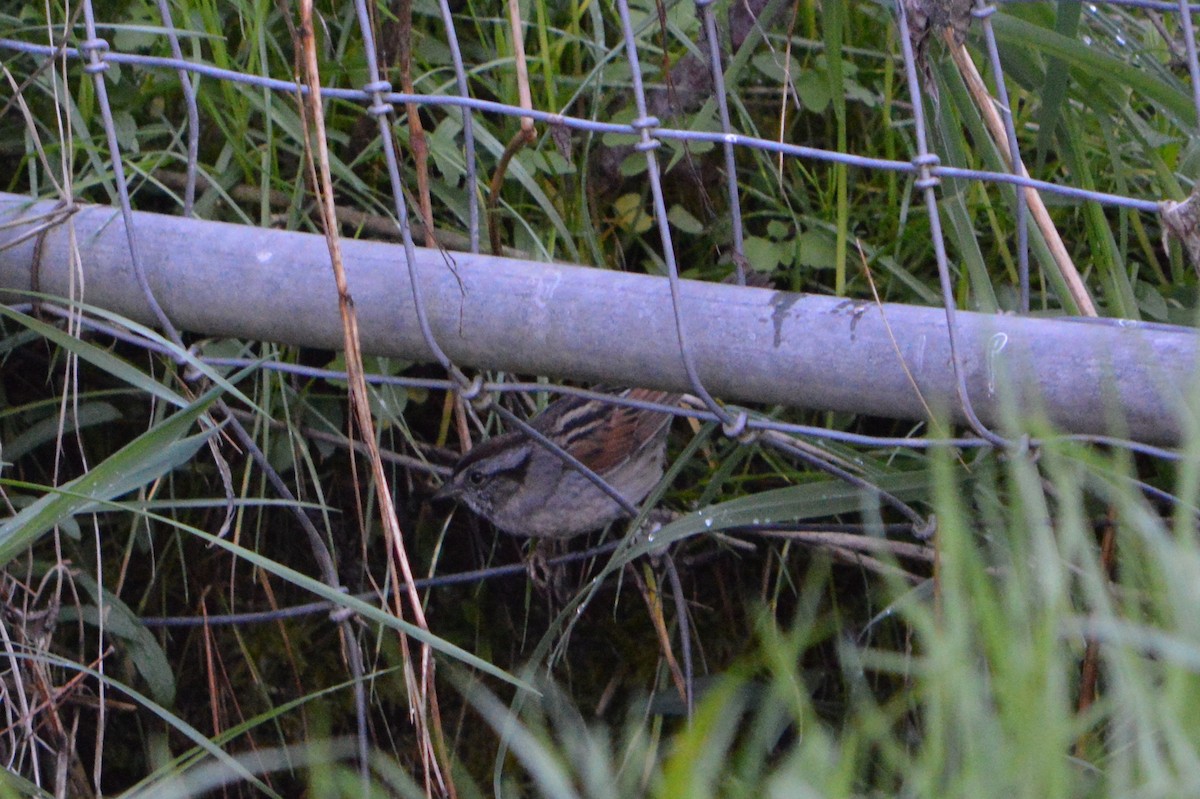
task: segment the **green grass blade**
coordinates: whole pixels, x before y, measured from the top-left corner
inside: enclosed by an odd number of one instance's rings
[[[31,546],[57,525],[79,513],[86,511],[98,502],[105,502],[130,492],[164,475],[190,460],[215,432],[216,428],[188,437],[183,437],[216,398],[216,391],[210,392],[183,411],[173,415],[138,437],[86,473],[58,488],[53,488],[33,503],[0,524],[0,563],[6,563]]]

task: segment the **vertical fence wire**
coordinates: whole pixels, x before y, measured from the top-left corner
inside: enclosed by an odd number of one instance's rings
[[[730,119],[721,56],[720,40],[718,34],[716,20],[711,8],[714,0],[696,0],[695,6],[700,16],[708,46],[706,52],[712,77],[714,96],[717,105],[721,129],[726,134],[734,133]],[[726,180],[732,231],[732,249],[734,254],[735,272],[739,285],[745,285],[744,233],[739,192],[734,144],[727,140],[723,146],[725,158]]]
[[[941,162],[939,157],[929,149],[922,93],[912,40],[905,32],[910,31],[907,3],[902,0],[896,3],[899,20],[900,37],[909,92],[913,100],[914,137],[917,153],[912,162],[918,171],[918,178],[914,183],[914,188],[923,194],[930,226],[930,237],[933,245],[947,320],[947,332],[957,393],[961,409],[974,433],[1000,447],[1007,445],[1005,440],[988,429],[976,415],[966,387],[961,350],[959,346],[956,304],[941,222],[940,211],[936,190],[941,180],[930,171]]]
[[[192,78],[183,68],[177,71],[187,113],[187,141],[186,176],[182,212],[185,217],[191,217],[195,200],[196,178],[198,165],[200,128],[199,115]],[[184,60],[177,32],[166,0],[156,0],[160,15],[173,57],[181,62]]]
[[[478,254],[480,235],[479,198],[477,188],[477,159],[474,129],[474,121],[469,105],[463,105],[461,110],[463,130],[463,143],[465,158],[465,183],[468,206],[468,230],[469,252]],[[439,10],[441,14],[455,74],[456,85],[460,96],[465,99],[470,99],[470,90],[453,17],[448,0],[439,0]]]
[[[991,20],[997,8],[994,4],[989,4],[984,0],[977,0],[971,14],[980,23],[996,90],[997,109],[1003,121],[1010,154],[1010,172],[1019,177],[1027,174],[1021,154],[1013,117],[1013,111],[1001,62],[1000,54]],[[1018,257],[1019,308],[1021,313],[1029,313],[1030,305],[1028,206],[1024,190],[1018,187],[1014,189],[1015,199],[1015,225],[1018,237],[1017,251]]]
[[[681,359],[692,389],[710,411],[722,419],[723,425],[732,426],[736,417],[729,414],[711,395],[702,383],[688,344],[679,283],[680,279],[661,181],[661,175],[655,151],[662,143],[653,136],[654,129],[659,126],[659,120],[649,115],[639,62],[638,50],[627,0],[616,0],[623,34],[626,56],[631,68],[631,85],[636,108],[636,117],[631,126],[640,138],[634,149],[643,153],[646,160],[653,209],[669,277],[677,343]]]
[[[1185,0],[1179,0],[1178,11],[1184,36],[1184,42],[1195,110],[1197,130],[1200,131],[1200,60],[1197,55],[1196,40],[1192,14],[1192,6]]]

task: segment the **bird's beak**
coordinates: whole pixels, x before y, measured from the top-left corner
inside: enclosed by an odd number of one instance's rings
[[[431,498],[430,502],[440,502],[456,500],[459,494],[459,489],[452,477],[448,478],[438,490],[434,494]]]

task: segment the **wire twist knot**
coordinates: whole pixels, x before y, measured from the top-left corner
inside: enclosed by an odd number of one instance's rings
[[[103,53],[109,50],[110,46],[106,39],[99,38],[85,40],[79,44],[79,50],[81,54],[89,58],[90,62],[83,67],[85,73],[94,74],[105,71],[109,68],[109,63],[103,58]]]
[[[362,91],[374,100],[373,104],[367,108],[367,112],[374,116],[381,116],[392,113],[394,109],[391,103],[387,102],[382,99],[382,95],[391,93],[392,89],[391,83],[387,81],[381,80],[379,81],[369,82],[362,87]]]
[[[915,181],[914,186],[919,189],[924,189],[933,188],[940,185],[940,178],[930,174],[930,169],[937,167],[940,163],[940,158],[934,153],[925,153],[912,158],[912,163],[917,169],[920,177]]]

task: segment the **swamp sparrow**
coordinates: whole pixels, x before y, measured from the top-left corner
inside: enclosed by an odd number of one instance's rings
[[[456,499],[509,534],[543,538],[567,538],[602,528],[625,514],[620,505],[560,456],[517,430],[477,444],[456,465],[452,474],[433,499]],[[555,401],[528,423],[596,473],[633,505],[645,498],[663,474],[666,438],[672,415],[607,403],[599,400],[569,396]],[[680,399],[678,394],[644,389],[627,389],[617,396],[672,405]]]

